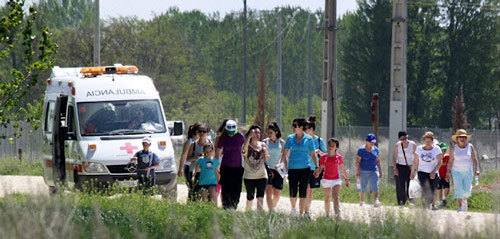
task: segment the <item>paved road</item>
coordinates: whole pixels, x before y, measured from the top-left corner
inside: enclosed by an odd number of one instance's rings
[[[464,233],[470,230],[483,230],[487,228],[496,230],[496,235],[500,235],[500,214],[468,212],[464,213],[459,213],[449,210],[444,210],[434,211],[418,209],[402,209],[398,207],[386,206],[375,208],[371,205],[366,205],[362,207],[357,204],[347,203],[341,203],[341,216],[342,220],[371,222],[378,221],[391,215],[406,215],[410,217],[418,218],[418,221],[434,221],[440,223],[429,223],[439,231],[444,233],[450,230],[457,231]],[[17,193],[48,195],[48,188],[45,184],[42,177],[32,176],[0,176],[0,197],[4,197],[6,194]],[[324,202],[320,200],[313,200],[311,207],[311,217],[314,218],[324,215]],[[282,196],[276,210],[280,212],[290,213],[290,205],[289,198]],[[181,203],[185,202],[187,198],[187,189],[185,185],[179,183],[177,201]],[[245,210],[246,194],[242,192],[238,209],[241,211]],[[263,207],[267,210],[266,206]]]

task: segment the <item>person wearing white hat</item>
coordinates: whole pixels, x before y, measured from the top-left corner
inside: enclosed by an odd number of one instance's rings
[[[223,209],[236,209],[239,203],[240,196],[242,189],[242,185],[244,169],[243,168],[242,147],[245,141],[245,136],[237,131],[237,123],[233,120],[226,120],[222,134],[218,139],[216,147],[216,158],[220,160],[221,164],[220,169],[220,178],[222,201]]]
[[[479,171],[476,151],[473,145],[469,142],[471,138],[464,129],[460,129],[452,136],[452,140],[457,143],[452,147],[450,147],[450,156],[447,168],[446,181],[450,182],[450,171],[453,178],[454,184],[454,191],[455,189],[454,197],[457,201],[459,207],[457,211],[467,211],[467,198],[471,196],[471,191],[473,175],[479,176],[480,172]],[[473,173],[473,169],[475,169],[475,173]]]
[[[137,163],[137,176],[139,183],[140,188],[147,189],[153,187],[155,184],[155,169],[159,167],[160,160],[158,156],[154,153],[150,151],[151,141],[150,137],[144,137],[142,141],[143,150],[141,150],[135,153],[134,157],[132,157],[130,161],[133,163]]]

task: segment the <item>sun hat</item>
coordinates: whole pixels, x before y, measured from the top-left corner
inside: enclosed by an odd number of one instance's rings
[[[148,143],[150,146],[151,144],[152,143],[150,138],[148,137],[146,137],[142,139],[142,143]]]
[[[229,135],[233,135],[237,133],[238,132],[237,127],[237,123],[233,120],[229,120],[226,122],[225,129],[226,133]]]
[[[373,133],[369,133],[366,137],[366,141],[370,142],[371,143],[376,143],[376,137]]]
[[[439,145],[440,149],[443,150],[448,149],[447,144],[445,142],[441,142]]]
[[[467,141],[470,141],[471,137],[470,135],[467,135],[467,131],[464,129],[458,129],[455,134],[451,137],[454,142],[457,142],[457,137],[467,137]]]

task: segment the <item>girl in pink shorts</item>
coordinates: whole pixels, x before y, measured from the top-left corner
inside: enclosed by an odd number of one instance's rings
[[[325,169],[322,181],[321,179],[321,184],[324,189],[325,199],[325,211],[327,216],[329,216],[330,208],[330,199],[333,195],[335,216],[337,219],[340,215],[339,202],[339,194],[342,182],[340,178],[340,172],[342,173],[342,177],[344,178],[346,187],[349,187],[349,182],[345,168],[344,168],[342,156],[336,152],[339,146],[339,142],[336,138],[331,138],[328,142],[328,153],[322,156],[319,163],[320,167],[315,171],[316,177]]]

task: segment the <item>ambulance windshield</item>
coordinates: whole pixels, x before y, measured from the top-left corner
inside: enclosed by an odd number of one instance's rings
[[[158,100],[133,100],[129,101],[118,101],[96,102],[86,102],[78,103],[78,119],[81,136],[119,135],[153,133],[165,133],[166,129],[160,105]]]

